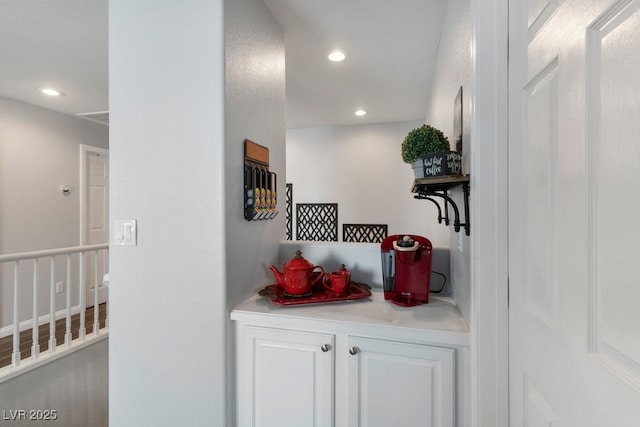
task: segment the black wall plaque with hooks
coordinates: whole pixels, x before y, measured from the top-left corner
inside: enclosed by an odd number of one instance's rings
[[[244,218],[249,221],[271,219],[278,215],[277,204],[277,178],[276,173],[269,170],[269,149],[253,142],[249,140],[245,140],[244,173]]]
[[[421,178],[415,179],[411,191],[416,194],[414,198],[419,199],[428,200],[436,204],[438,211],[438,223],[445,222],[445,225],[449,225],[451,220],[449,216],[449,206],[451,206],[454,212],[453,224],[455,232],[459,232],[461,227],[464,227],[466,236],[470,236],[469,201],[470,189],[469,185],[470,179],[469,175],[461,176],[445,176],[430,178]],[[464,222],[461,222],[460,210],[456,203],[448,194],[448,190],[459,185],[462,186],[464,201]],[[442,199],[444,207],[442,208],[438,199]]]

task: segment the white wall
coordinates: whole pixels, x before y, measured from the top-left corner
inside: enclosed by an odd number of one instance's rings
[[[229,309],[263,285],[267,277],[266,263],[277,256],[277,243],[284,235],[284,216],[272,221],[248,223],[243,218],[243,140],[247,138],[271,148],[271,168],[284,177],[284,37],[260,0],[207,1],[190,0],[160,7],[150,0],[131,3],[125,0],[110,0],[111,219],[138,219],[138,247],[112,247],[110,261],[110,423],[117,426],[233,425],[233,369]]]
[[[225,90],[225,189],[226,207],[225,211],[227,295],[227,306],[229,310],[272,280],[272,274],[266,268],[277,261],[278,243],[285,235],[285,105],[285,60],[284,33],[261,0],[231,0],[225,2],[225,57],[226,61]],[[244,142],[245,138],[269,148],[269,169],[278,174],[277,192],[280,196],[277,207],[282,212],[272,220],[248,221],[244,219]],[[228,425],[235,425],[235,377],[228,375]],[[235,357],[234,334],[232,325],[228,321],[226,347],[228,360],[232,367]]]
[[[6,98],[0,97],[0,253],[4,254],[76,246],[80,244],[80,195],[79,191],[80,175],[80,143],[108,149],[108,127]],[[1,268],[0,280],[0,327],[12,324],[13,277],[9,267]],[[31,289],[29,285],[22,295],[19,311],[23,320],[31,316]],[[41,294],[48,296],[48,265],[39,272],[44,288]],[[48,298],[41,298],[39,309],[40,313],[48,312],[49,307]],[[57,294],[57,309],[63,308],[65,293]],[[60,186],[65,184],[71,186],[71,192],[67,197],[61,193]],[[64,280],[66,274],[60,263],[58,280]]]
[[[9,99],[0,97],[0,250],[3,254],[79,245],[79,179],[80,173],[79,144],[108,148],[108,127]],[[65,183],[71,186],[71,194],[65,197],[58,188]]]
[[[225,3],[226,73],[225,121],[226,215],[225,219],[227,238],[226,247],[229,308],[233,307],[272,279],[272,274],[266,267],[276,262],[278,251],[278,242],[285,238],[285,66],[284,33],[261,0],[232,0]],[[278,174],[278,208],[281,212],[274,220],[248,221],[243,217],[244,189],[244,142],[245,138],[269,148],[270,170]]]
[[[474,67],[472,55],[472,28],[470,2],[466,0],[448,0],[446,14],[435,66],[434,75],[427,107],[425,122],[442,130],[454,144],[453,132],[454,102],[461,85],[463,87],[463,170],[469,171],[471,154],[475,147],[471,147],[472,111],[472,86]],[[466,236],[463,229],[457,234],[450,225],[447,246],[450,247],[453,295],[464,317],[470,321],[471,301],[470,238]],[[451,194],[463,214],[462,190],[453,190]],[[471,223],[471,235],[481,225]],[[474,197],[472,193],[469,201],[474,202]]]
[[[10,411],[26,410],[29,417],[29,410],[56,410],[56,420],[16,420],[8,421],[3,418],[2,426],[11,427],[42,425],[64,427],[105,427],[109,426],[108,411],[108,342],[107,338],[33,370],[29,371],[6,382],[0,384],[0,409],[6,417],[10,417]]]
[[[169,2],[110,0],[109,9],[111,192],[110,219],[138,219],[138,246],[112,246],[110,254],[110,293],[109,416],[111,426],[129,426],[225,425],[227,412],[225,330],[227,321],[225,260],[224,67],[223,0]]]
[[[411,167],[403,162],[401,156],[401,144],[408,132],[422,125],[421,121],[401,122],[320,128],[296,129],[287,129],[287,182],[293,184],[294,215],[296,203],[338,203],[338,239],[342,241],[342,223],[355,223],[388,224],[388,234],[410,233],[425,236],[437,247],[449,247],[448,231],[445,226],[437,223],[437,210],[430,202],[414,199],[410,191],[414,176]]]
[[[426,121],[444,130],[451,137],[454,99],[460,86],[464,86],[464,134],[465,154],[463,168],[469,171],[471,179],[470,209],[471,221],[471,237],[462,234],[451,234],[451,265],[454,298],[470,325],[471,337],[470,386],[471,418],[472,426],[508,426],[508,376],[507,221],[507,124],[507,1],[484,2],[480,0],[449,0],[438,55]],[[459,192],[455,199],[462,199]]]

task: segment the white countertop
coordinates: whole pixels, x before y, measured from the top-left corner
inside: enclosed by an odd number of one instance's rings
[[[469,333],[468,326],[457,307],[451,298],[430,296],[429,303],[413,307],[401,307],[384,300],[382,289],[373,288],[371,297],[358,300],[334,303],[313,304],[294,306],[278,306],[271,303],[268,298],[254,295],[235,307],[231,314],[231,319],[245,322],[266,323],[279,327],[307,327],[311,324],[317,325],[319,320],[333,328],[342,328],[355,325],[375,330],[389,329],[386,333],[393,332],[393,336],[406,336],[415,339],[435,340],[456,345],[469,345]]]

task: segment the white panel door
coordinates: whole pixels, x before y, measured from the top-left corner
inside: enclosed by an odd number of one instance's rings
[[[83,237],[83,244],[89,245],[107,243],[109,236],[109,161],[108,150],[84,145],[81,148],[83,165],[82,169],[83,177],[83,230],[81,230]],[[88,252],[85,264],[86,272],[85,278],[86,296],[86,304],[88,308],[94,305],[94,291],[97,285],[98,293],[98,303],[106,301],[106,293],[102,281],[104,274],[108,272],[108,260],[105,252],[97,255]]]
[[[634,225],[640,203],[640,0],[509,0],[509,38],[509,170],[510,396],[510,426],[632,427],[640,425],[640,289],[637,278],[640,228]]]
[[[348,394],[347,403],[348,427],[387,427],[391,426],[414,427],[451,427],[455,425],[455,349],[436,347],[355,337],[349,337],[348,342],[350,355],[347,356]]]
[[[333,425],[333,387],[334,335],[247,326],[242,326],[240,330],[239,338],[238,395],[238,426],[243,427],[329,427]]]

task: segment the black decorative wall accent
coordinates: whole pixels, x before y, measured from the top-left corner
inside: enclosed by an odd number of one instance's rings
[[[381,243],[383,239],[387,237],[388,227],[386,224],[343,224],[343,241],[348,242],[358,242]]]
[[[338,207],[337,203],[300,203],[296,205],[296,240],[317,241],[338,241]]]
[[[285,222],[286,228],[286,240],[293,240],[293,228],[292,230],[293,222],[292,213],[293,191],[293,187],[292,183],[286,183],[285,201],[286,205],[285,206],[286,218]]]

